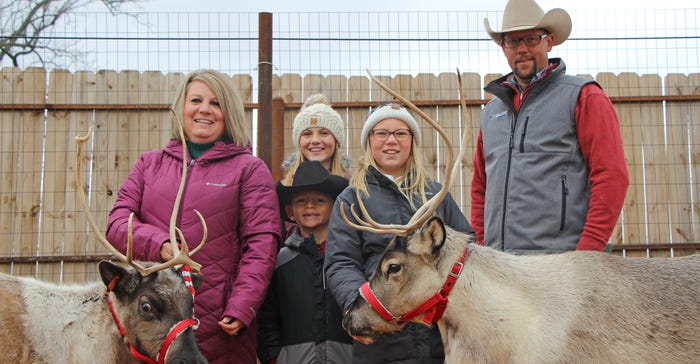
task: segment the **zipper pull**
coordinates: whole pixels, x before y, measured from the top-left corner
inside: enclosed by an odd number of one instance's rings
[[[189,167],[193,167],[196,161],[195,159],[192,159],[189,164]]]
[[[566,175],[561,175],[562,185],[564,189],[564,194],[567,195],[569,194],[567,178]]]

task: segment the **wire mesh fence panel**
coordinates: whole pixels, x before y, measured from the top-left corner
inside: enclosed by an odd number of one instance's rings
[[[61,282],[79,282],[96,278],[94,262],[106,253],[90,232],[77,202],[74,169],[74,136],[94,127],[84,176],[91,210],[103,230],[120,185],[142,151],[162,148],[171,135],[169,106],[184,75],[196,69],[213,68],[232,76],[244,101],[253,150],[272,147],[258,144],[256,118],[259,87],[259,15],[255,13],[162,13],[77,13],[57,24],[38,41],[63,51],[52,55],[45,49],[20,59],[16,68],[9,58],[1,58],[0,109],[0,271]],[[291,135],[293,119],[308,96],[324,92],[347,126],[340,148],[356,162],[364,155],[359,136],[370,107],[393,99],[368,78],[366,70],[412,101],[445,128],[456,147],[465,128],[471,132],[460,174],[450,192],[469,218],[472,164],[481,107],[492,97],[481,88],[510,70],[500,47],[487,36],[482,25],[486,17],[496,29],[503,14],[498,11],[446,12],[410,12],[274,13],[272,29],[272,96],[281,98],[285,104],[281,150],[285,160],[295,149]],[[700,51],[699,9],[650,10],[646,9],[572,10],[573,30],[569,39],[549,54],[564,59],[568,73],[599,81],[612,100],[618,114],[631,181],[621,217],[611,239],[620,254],[647,256],[685,255],[696,251],[681,244],[698,243],[700,231],[699,173]],[[440,180],[446,168],[447,150],[434,131],[416,115],[421,128],[427,175]],[[467,109],[460,107],[456,70],[462,73]]]

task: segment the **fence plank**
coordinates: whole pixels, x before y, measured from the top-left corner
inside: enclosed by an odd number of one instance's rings
[[[348,78],[342,75],[331,75],[326,78],[326,94],[328,101],[332,104],[338,102],[345,102],[348,98]],[[346,135],[347,135],[347,110],[342,108],[333,107],[334,110],[339,113],[343,121]],[[342,136],[338,142],[340,144],[340,148],[338,152],[343,152],[343,148],[346,144],[346,137]]]
[[[91,211],[95,217],[94,202],[96,184],[94,174],[97,156],[88,149],[83,169],[86,173],[83,177],[85,185],[77,186],[74,166],[77,150],[74,140],[75,135],[85,135],[90,126],[100,127],[105,122],[100,123],[99,118],[90,111],[71,111],[69,115],[69,126],[63,140],[65,144],[66,156],[69,168],[64,177],[70,187],[66,192],[66,209],[71,212],[70,217],[66,222],[65,245],[64,251],[66,255],[76,255],[85,254],[87,245],[95,242],[79,202],[77,195],[78,188],[83,188],[86,193]],[[108,87],[103,80],[99,79],[98,74],[93,72],[82,71],[74,74],[72,85],[72,101],[77,104],[95,104],[105,102],[105,97],[99,97],[97,90],[107,91]],[[65,281],[78,282],[89,280],[96,275],[96,270],[87,271],[88,266],[84,265],[80,268],[79,263],[65,263],[66,273],[63,277]],[[101,133],[97,127],[91,139],[93,144],[99,144],[104,142],[95,137]],[[99,218],[99,214],[97,215],[98,226],[104,226]]]
[[[667,167],[664,137],[663,103],[630,104],[630,108],[636,106],[640,109],[640,118],[638,122],[641,130],[643,159],[644,179],[645,212],[648,240],[651,243],[667,242],[670,236],[669,227],[668,204],[668,187],[664,180],[664,173]],[[630,87],[637,91],[631,92],[635,96],[647,96],[658,95],[662,93],[661,78],[657,75],[646,75],[638,76],[634,74],[622,74],[631,79]],[[669,251],[652,251],[649,256],[669,256]]]
[[[630,178],[630,182],[622,213],[622,228],[623,234],[621,242],[614,242],[615,244],[648,243],[645,230],[645,217],[644,194],[641,131],[638,123],[641,117],[638,105],[622,104],[616,108],[620,122],[622,137]],[[630,93],[634,92],[628,83],[632,81],[628,75],[617,77],[611,73],[600,73],[596,79],[611,97],[622,96],[631,96]],[[629,255],[639,256],[644,254],[640,252],[633,252]]]
[[[2,137],[0,145],[0,219],[0,253],[4,256],[17,256],[21,246],[18,238],[18,234],[15,230],[15,220],[18,216],[18,204],[16,186],[22,182],[17,178],[16,169],[19,157],[19,134],[21,136],[22,124],[15,121],[20,116],[19,112],[0,113],[0,120],[2,127]],[[0,73],[0,101],[4,104],[14,104],[14,80],[20,69],[14,68],[1,68]],[[2,265],[2,271],[14,274],[12,265]]]
[[[433,127],[431,126],[416,113],[411,111],[418,124],[422,134],[421,143],[419,150],[422,155],[427,177],[436,180],[440,179],[436,176],[444,170],[445,156],[444,150],[439,149],[441,144],[436,139],[437,133]],[[437,80],[433,74],[422,73],[417,75],[415,79],[408,75],[400,75],[395,79],[395,83],[402,91],[398,93],[411,101],[419,101],[435,99],[439,99],[440,95],[438,89]],[[423,112],[434,120],[439,120],[437,107],[424,106],[420,108]]]
[[[68,134],[71,129],[69,116],[67,112],[56,111],[47,114],[45,146],[45,154],[44,189],[42,207],[41,237],[43,246],[51,246],[56,252],[43,250],[41,254],[48,255],[63,254],[66,240],[72,230],[67,229],[66,223],[73,220],[68,217],[74,211],[69,211],[66,205],[67,193],[71,188],[67,176],[72,169],[69,153],[67,153]],[[67,70],[56,70],[51,73],[48,95],[48,101],[58,103],[72,103],[73,76]],[[60,281],[64,278],[60,274],[51,277],[53,281]]]
[[[700,142],[700,128],[693,120],[700,112],[700,102],[678,102],[666,104],[666,112],[668,143],[668,169],[663,173],[670,189],[668,207],[671,214],[671,243],[697,242],[700,232],[700,198],[699,193],[700,179],[700,150],[698,146]],[[676,96],[687,96],[700,94],[700,74],[692,74],[687,76],[680,74],[669,74],[665,81],[667,95]],[[682,251],[682,254],[689,254],[695,251]]]
[[[13,212],[16,216],[13,221],[12,232],[12,240],[19,243],[18,249],[14,251],[14,255],[27,256],[34,256],[40,253],[39,229],[41,172],[40,168],[42,161],[44,118],[43,113],[31,111],[14,112],[11,122],[12,127],[16,133],[14,137],[19,143],[14,147],[17,152],[12,160],[17,163],[11,173],[15,179],[13,186],[13,196],[16,200],[16,208]],[[23,71],[12,67],[7,74],[3,72],[3,77],[8,76],[14,103],[19,104],[43,104],[46,86],[46,71],[41,68],[29,68]],[[14,272],[20,275],[34,275],[38,273],[37,267],[23,265]]]
[[[453,150],[455,159],[459,151],[461,136],[460,106],[437,106],[438,115],[437,120],[448,136],[453,145]],[[456,73],[441,73],[435,79],[435,100],[457,100],[459,97],[458,82]],[[464,207],[462,203],[462,194],[463,188],[460,168],[457,173],[453,178],[453,183],[450,189],[451,194],[462,211]],[[446,168],[453,168],[447,164],[448,151],[444,142],[436,136],[439,147],[440,165],[437,174],[442,181],[443,176],[447,173]],[[461,163],[461,161],[456,161],[456,163]]]
[[[89,173],[83,176],[86,186],[83,186],[89,197],[89,209],[96,222],[100,234],[104,234],[106,229],[106,215],[114,201],[108,197],[109,182],[119,170],[115,167],[115,161],[119,159],[117,143],[120,112],[108,110],[104,111],[97,110],[91,122],[93,129],[90,144],[86,151],[86,156],[89,161],[83,169],[87,169]],[[136,89],[136,85],[124,85],[120,78],[121,75],[109,70],[102,70],[95,74],[95,90],[100,97],[85,100],[85,103],[113,104],[126,103],[130,101],[124,95],[128,94],[130,87]],[[88,227],[85,217],[76,200],[76,234],[78,239],[69,243],[66,250],[67,255],[94,254],[105,254],[107,250],[100,245],[92,230]],[[73,281],[97,279],[97,270],[88,270],[85,264],[74,262],[65,262],[64,273],[66,277],[73,275]],[[71,139],[71,147],[73,151],[70,156],[74,161],[77,151],[74,143]],[[77,130],[77,134],[84,135],[89,129]],[[74,195],[77,200],[77,189],[73,189]],[[126,70],[126,74],[135,72]],[[70,177],[74,179],[72,169]]]
[[[481,105],[467,106],[466,110],[461,110],[460,117],[460,138],[466,127],[468,134],[466,139],[465,152],[462,162],[462,176],[462,194],[461,198],[462,204],[462,210],[465,216],[470,220],[471,208],[471,182],[474,170],[474,154],[476,146],[477,138],[480,127],[480,123]],[[476,73],[462,73],[463,94],[466,100],[477,100],[481,98],[482,88],[480,75]]]
[[[326,92],[325,76],[317,74],[308,74],[303,77],[303,99],[304,101],[310,96],[314,94],[321,93],[325,94]]]
[[[252,94],[253,90],[252,77],[246,74],[244,75],[234,75],[232,78],[233,82],[238,86],[237,90],[241,97],[243,104],[252,102]],[[254,122],[253,118],[254,114],[252,110],[248,110],[244,112],[246,119],[245,128],[252,142],[253,126]],[[167,98],[171,99],[175,96],[175,92],[170,92]]]
[[[284,99],[285,103],[303,103],[304,101],[302,93],[302,79],[300,75],[296,74],[285,74],[280,77],[280,88],[277,93]],[[291,139],[293,122],[294,118],[298,113],[298,110],[286,110],[284,118],[285,119],[284,126],[285,130],[284,147],[284,161],[290,156],[290,154],[296,151],[296,148]]]
[[[350,108],[347,114],[346,124],[348,127],[348,139],[346,143],[348,155],[350,156],[356,165],[363,155],[363,150],[360,141],[361,131],[367,116],[369,109],[365,108]],[[364,76],[351,76],[348,82],[348,101],[353,102],[369,101],[370,80]]]

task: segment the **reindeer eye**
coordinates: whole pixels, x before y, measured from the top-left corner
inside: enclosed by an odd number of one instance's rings
[[[152,312],[153,308],[150,303],[146,302],[142,302],[140,305],[140,308],[143,313],[148,313]]]
[[[396,273],[400,271],[402,267],[398,264],[391,264],[388,266],[387,273],[390,274]]]

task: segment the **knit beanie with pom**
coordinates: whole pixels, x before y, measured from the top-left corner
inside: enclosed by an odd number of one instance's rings
[[[299,139],[302,133],[307,129],[317,127],[322,127],[328,129],[333,135],[339,144],[344,140],[344,136],[343,121],[339,113],[332,109],[327,100],[326,96],[322,94],[314,94],[308,98],[294,119],[292,133],[292,141],[295,147],[299,147]]]
[[[397,103],[390,103],[375,107],[369,114],[364,124],[361,134],[361,145],[364,151],[366,148],[369,134],[377,123],[389,118],[397,119],[405,122],[412,132],[416,145],[420,145],[421,141],[421,132],[416,120],[409,112],[406,108]]]

